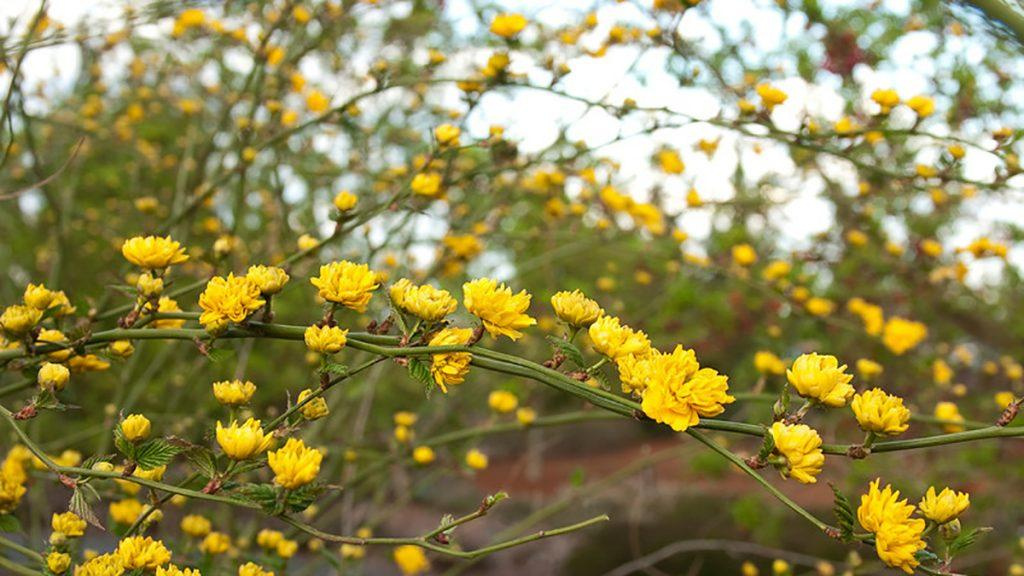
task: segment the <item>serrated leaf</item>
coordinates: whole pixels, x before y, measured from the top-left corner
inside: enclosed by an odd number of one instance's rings
[[[328,361],[318,370],[320,374],[327,373],[342,376],[346,376],[349,372],[349,367],[346,365],[338,362]]]
[[[154,438],[135,447],[135,452],[133,460],[144,470],[151,470],[165,465],[171,461],[175,455],[179,453],[181,449],[161,438]]]
[[[433,388],[434,382],[430,372],[429,364],[425,361],[414,358],[410,358],[408,364],[408,371],[411,377],[422,384],[425,388],[425,390],[429,390]]]
[[[955,555],[959,553],[972,545],[977,541],[979,537],[991,530],[991,528],[972,528],[974,529],[963,530],[948,546],[948,551],[951,556]]]
[[[579,348],[567,340],[550,335],[547,335],[546,338],[556,353],[560,353],[578,367],[585,368],[585,360],[582,353]]]
[[[301,512],[310,506],[323,491],[323,487],[317,483],[313,483],[288,492],[284,502],[279,501],[280,493],[278,488],[270,484],[246,484],[237,489],[236,494],[249,501],[258,504],[266,513],[274,515],[284,512]]]
[[[773,452],[775,447],[774,435],[767,429],[764,432],[762,445],[758,454],[758,459],[763,462],[766,461]]]
[[[195,468],[199,473],[211,479],[216,473],[216,462],[214,454],[209,449],[199,446],[194,446],[183,451],[183,455]]]
[[[286,502],[287,509],[292,512],[301,512],[306,509],[315,502],[324,489],[319,483],[311,483],[289,492]]]
[[[136,448],[134,444],[128,441],[124,436],[120,423],[118,423],[114,429],[114,440],[115,446],[120,453],[130,460],[134,460]]]
[[[843,542],[850,542],[853,538],[854,515],[850,501],[836,486],[829,484],[834,494],[833,512],[837,520],[840,531],[840,537]]]
[[[99,519],[93,511],[88,499],[82,490],[76,488],[73,493],[69,503],[69,510],[90,524],[104,531],[105,529]]]
[[[10,514],[0,514],[0,532],[11,533],[23,531],[21,525],[18,519],[14,516]]]

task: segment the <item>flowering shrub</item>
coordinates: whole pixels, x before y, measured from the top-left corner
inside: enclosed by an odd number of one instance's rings
[[[722,0],[600,3],[588,12],[557,5],[533,13],[513,3],[269,0],[204,6],[154,0],[71,28],[41,6],[1,28],[0,217],[4,277],[0,318],[0,566],[4,573],[89,576],[126,574],[447,573],[493,568],[506,555],[547,558],[535,573],[625,574],[663,567],[707,573],[778,574],[953,573],[983,562],[991,573],[1024,574],[1012,488],[1019,484],[1017,413],[1024,399],[1024,335],[1019,324],[1019,163],[1014,102],[1019,47],[987,18],[1024,30],[1013,11],[978,14],[929,2],[823,7],[814,2],[752,3],[750,15],[721,14]],[[72,82],[32,85],[33,57],[67,47],[82,58]],[[630,61],[606,93],[595,94],[580,78],[600,83],[624,60]],[[910,71],[902,53],[919,49],[927,65]],[[902,88],[910,72],[924,78],[914,93]],[[641,542],[637,516],[657,535]],[[543,548],[554,537],[572,546]]]

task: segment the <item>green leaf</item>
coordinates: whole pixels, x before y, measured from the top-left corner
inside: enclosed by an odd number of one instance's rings
[[[774,436],[767,427],[764,432],[762,445],[758,454],[758,459],[763,462],[767,460],[774,450],[775,445]]]
[[[248,501],[258,504],[266,513],[273,513],[277,505],[277,490],[272,484],[247,484],[239,487],[236,492],[239,496]]]
[[[843,542],[851,542],[853,538],[854,515],[850,501],[836,486],[829,484],[834,494],[833,512],[836,517],[840,532],[840,537]]]
[[[957,554],[974,544],[980,536],[992,530],[989,526],[964,530],[948,545],[948,551],[951,556],[957,555]]]
[[[193,446],[183,451],[182,453],[186,460],[192,464],[198,472],[208,478],[212,478],[216,473],[216,461],[215,456],[211,450],[201,446]]]
[[[14,532],[21,532],[22,528],[18,519],[14,516],[10,514],[0,514],[0,532],[5,532],[9,533]]]
[[[172,460],[174,456],[181,451],[178,447],[161,438],[155,438],[136,446],[133,460],[144,470],[151,470],[167,464]]]
[[[301,512],[314,503],[319,496],[324,490],[323,486],[318,483],[311,483],[289,492],[286,502],[287,509],[292,512]]]
[[[550,335],[549,334],[546,338],[556,353],[560,353],[578,367],[585,368],[585,360],[582,353],[579,348],[567,340]]]
[[[135,460],[136,446],[125,438],[120,423],[118,423],[114,429],[114,436],[115,446],[120,453],[130,460]]]
[[[319,369],[319,373],[323,374],[324,373],[333,374],[341,376],[347,376],[349,373],[349,367],[346,365],[338,362],[328,361]]]
[[[76,487],[69,502],[69,510],[90,524],[102,530],[105,530],[99,519],[93,511],[88,498],[82,490]]]
[[[424,391],[428,398],[435,385],[433,378],[430,372],[429,364],[422,360],[415,358],[409,358],[408,370],[411,377],[415,380],[421,383],[424,387]]]

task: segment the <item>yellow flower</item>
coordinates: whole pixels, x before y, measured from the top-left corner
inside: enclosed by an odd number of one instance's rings
[[[13,305],[7,307],[0,316],[0,330],[15,338],[22,336],[32,330],[42,317],[42,311],[33,307],[21,305]]]
[[[341,212],[347,212],[355,208],[358,203],[358,197],[347,190],[341,190],[333,199],[333,205]]]
[[[263,433],[260,420],[250,418],[243,424],[238,424],[235,420],[227,427],[223,426],[219,420],[216,424],[216,439],[223,452],[230,458],[236,460],[244,460],[257,455],[267,450],[273,442],[273,435]]]
[[[656,153],[656,160],[662,171],[668,174],[682,174],[685,169],[685,165],[678,152],[671,149],[662,149]]]
[[[893,108],[899,104],[900,100],[899,96],[896,90],[890,89],[876,89],[871,95],[871,99],[880,106],[882,114],[888,114],[891,110]]]
[[[884,326],[882,338],[883,344],[896,355],[900,355],[913,348],[926,338],[928,333],[927,328],[924,324],[899,317],[893,317],[888,320]]]
[[[524,29],[528,22],[523,15],[515,13],[500,13],[495,16],[492,21],[490,27],[490,31],[495,34],[504,38],[512,38],[518,35]]]
[[[301,407],[300,412],[304,418],[311,421],[319,419],[329,414],[329,409],[325,400],[322,396],[318,396]],[[305,389],[299,393],[297,402],[302,404],[312,393],[310,389]]]
[[[200,322],[206,330],[213,333],[218,332],[227,327],[228,322],[241,323],[251,314],[262,307],[266,302],[261,297],[260,288],[245,276],[236,276],[230,274],[226,277],[212,277],[199,297],[199,304],[203,311],[200,317]]]
[[[340,261],[320,266],[320,276],[311,278],[310,282],[318,289],[318,295],[325,300],[342,305],[358,312],[364,312],[372,296],[372,292],[379,287],[377,272],[372,272],[366,264],[357,264],[347,261]]]
[[[101,371],[109,369],[110,363],[105,361],[93,354],[87,354],[83,356],[74,356],[68,360],[68,365],[72,372],[78,373],[92,371]]]
[[[172,313],[183,312],[176,301],[168,297],[161,297],[157,304],[157,312],[164,313]],[[155,328],[181,328],[185,323],[185,319],[157,319],[150,324]],[[152,310],[152,306],[147,304],[147,310]]]
[[[213,393],[217,401],[223,405],[230,406],[238,406],[247,404],[250,400],[256,390],[255,384],[250,381],[233,380],[231,381],[219,381],[212,384]]]
[[[588,327],[593,324],[604,312],[597,302],[588,298],[579,289],[571,292],[561,291],[553,295],[551,299],[551,304],[557,317],[569,325],[578,328]]]
[[[921,512],[924,517],[939,524],[944,524],[955,519],[969,507],[970,503],[969,493],[957,492],[947,487],[937,494],[935,489],[932,485],[927,491],[925,496],[918,505]]]
[[[258,545],[262,548],[268,550],[275,550],[280,543],[284,539],[284,535],[280,531],[269,529],[263,529],[258,532],[256,540]]]
[[[417,174],[410,183],[410,187],[414,194],[430,197],[434,197],[438,196],[441,190],[442,180],[442,175],[438,172],[430,171]]]
[[[147,537],[135,536],[122,539],[118,544],[117,553],[124,567],[130,570],[139,569],[154,570],[159,566],[169,563],[171,559],[171,554],[161,541]]]
[[[419,465],[427,465],[433,462],[436,458],[434,450],[428,446],[418,446],[413,450],[412,455],[413,460]]]
[[[515,342],[524,335],[518,330],[536,324],[536,320],[525,313],[530,304],[531,296],[524,290],[515,294],[506,286],[488,278],[482,278],[463,284],[464,305],[468,311],[482,320],[484,326],[492,337],[507,336]]]
[[[181,521],[180,526],[182,532],[194,538],[202,538],[211,532],[211,522],[203,516],[195,514],[185,515]]]
[[[790,477],[802,483],[816,483],[816,477],[821,471],[825,461],[821,447],[822,441],[818,432],[804,424],[790,425],[775,421],[770,430],[775,444],[775,450],[786,459],[786,467],[782,472],[783,476]]]
[[[274,576],[274,572],[272,571],[265,570],[260,566],[252,562],[248,562],[240,566],[238,570],[238,576]]]
[[[223,554],[229,550],[231,546],[231,539],[229,535],[221,532],[214,531],[207,534],[198,547],[203,553],[213,555]]]
[[[472,355],[468,352],[445,352],[432,354],[430,370],[435,382],[441,388],[442,392],[447,393],[447,386],[461,384],[468,373]],[[445,328],[433,336],[429,342],[428,346],[450,346],[467,344],[472,337],[474,330],[466,328]]]
[[[756,91],[761,100],[762,105],[764,109],[770,112],[774,107],[783,103],[789,98],[787,93],[767,83],[761,83],[756,86]]]
[[[800,395],[806,398],[813,399],[832,407],[842,407],[853,397],[855,390],[849,383],[853,376],[845,373],[846,365],[839,366],[838,360],[832,355],[803,354],[794,361],[792,368],[787,371],[787,379]]]
[[[937,403],[934,412],[934,417],[941,420],[946,421],[942,426],[943,430],[947,433],[963,432],[964,426],[957,423],[965,421],[963,417],[960,413],[957,405],[952,402],[945,401]]]
[[[941,359],[936,359],[932,365],[932,372],[934,384],[941,386],[947,386],[951,383],[955,373],[948,363]]]
[[[122,254],[130,263],[149,270],[160,270],[174,264],[185,262],[189,258],[181,244],[171,239],[170,236],[164,237],[150,236],[144,237],[138,236],[126,240],[121,247]]]
[[[762,350],[755,353],[753,362],[756,370],[762,374],[771,374],[780,375],[786,372],[786,368],[785,363],[776,355],[769,351]]]
[[[273,266],[254,265],[249,267],[245,276],[249,281],[255,284],[263,295],[272,295],[281,291],[289,279],[289,275],[281,268]]]
[[[932,115],[935,109],[935,102],[931,97],[924,95],[917,95],[910,98],[906,103],[919,117],[923,118]]]
[[[79,537],[83,536],[87,525],[85,521],[72,512],[66,512],[62,513],[53,513],[51,521],[51,526],[54,532],[62,534],[67,537]]]
[[[314,480],[318,474],[323,456],[321,452],[314,448],[308,448],[301,439],[290,438],[282,448],[268,453],[268,464],[275,474],[274,482],[278,485],[290,490],[308,484]]]
[[[518,399],[513,393],[502,390],[497,390],[490,393],[488,399],[488,406],[494,411],[500,413],[509,413],[515,410],[518,406]]]
[[[907,430],[911,412],[904,406],[902,398],[888,394],[879,388],[875,388],[853,396],[851,406],[859,425],[863,430],[879,434],[890,435],[900,434]]]
[[[71,558],[68,554],[55,551],[51,551],[46,558],[46,564],[48,569],[54,574],[62,574],[67,571],[71,563]]]
[[[173,564],[170,564],[165,567],[159,567],[156,569],[155,576],[201,576],[199,569],[187,568],[181,568]]]
[[[107,349],[110,354],[123,358],[127,358],[134,354],[135,350],[134,346],[130,340],[117,340],[110,343]]]
[[[121,558],[115,553],[109,553],[93,557],[75,568],[74,576],[120,576],[124,571]]]
[[[275,550],[275,552],[279,557],[287,559],[292,557],[298,551],[298,542],[293,540],[283,539],[278,545]]]
[[[791,567],[789,563],[782,559],[775,559],[772,563],[772,572],[773,576],[787,576],[791,574]]]
[[[739,266],[748,267],[754,264],[757,260],[757,254],[754,248],[749,244],[743,243],[732,247],[731,252],[733,261]]]
[[[442,148],[447,147],[456,147],[460,145],[459,139],[461,132],[460,128],[451,124],[443,124],[436,127],[434,131],[434,135],[439,144]]]
[[[332,354],[338,352],[346,345],[348,330],[344,330],[336,326],[314,326],[308,326],[304,332],[304,340],[308,349],[314,352],[324,354]]]
[[[37,374],[37,382],[42,389],[57,390],[55,391],[63,390],[69,379],[70,375],[69,369],[63,365],[49,362],[45,362],[40,368]]]
[[[488,456],[479,450],[474,448],[465,454],[465,462],[467,466],[475,470],[480,470],[485,469],[488,465]]]
[[[901,522],[911,517],[915,509],[913,505],[908,504],[907,499],[899,500],[900,492],[892,489],[891,485],[886,485],[884,489],[879,489],[881,479],[876,479],[870,483],[868,494],[861,495],[861,503],[857,511],[858,522],[869,532],[877,532],[885,522]]]
[[[883,373],[884,367],[880,364],[872,360],[863,358],[857,360],[856,367],[858,374],[862,380],[868,381]]]
[[[23,295],[23,301],[25,305],[40,310],[47,310],[54,302],[56,293],[48,289],[42,284],[37,285],[29,283],[26,288]]]
[[[642,408],[647,416],[680,432],[698,423],[701,417],[715,417],[724,411],[724,404],[729,404],[735,400],[728,392],[727,376],[719,375],[714,369],[700,368],[693,351],[677,346],[672,353],[666,354],[655,351],[648,360],[648,382],[642,393]]]
[[[392,301],[402,310],[428,322],[435,322],[439,321],[456,310],[458,304],[448,291],[435,288],[430,285],[416,285],[396,283],[392,288]],[[403,286],[400,293],[396,294],[395,286]]]
[[[650,349],[650,342],[646,334],[642,331],[635,331],[627,326],[620,324],[620,320],[613,316],[602,316],[589,327],[588,334],[596,351],[615,360],[630,355],[644,356]]]
[[[128,498],[117,502],[112,502],[109,506],[109,513],[112,520],[116,523],[126,525],[132,525],[139,517],[143,511],[143,505],[138,501],[132,498]]]
[[[922,534],[925,528],[925,522],[920,519],[910,519],[899,522],[885,522],[875,534],[876,546],[876,551],[880,559],[891,567],[900,569],[909,574],[913,574],[919,562],[915,554],[928,546],[922,539]]]
[[[811,297],[805,304],[805,309],[813,315],[821,317],[830,315],[833,311],[835,306],[833,302],[827,299],[819,297]]]
[[[537,413],[533,408],[527,407],[521,407],[516,412],[516,416],[517,420],[521,425],[526,426],[530,425],[537,419]]]
[[[306,103],[307,107],[311,112],[319,114],[327,111],[330,106],[330,99],[320,91],[314,89],[309,92],[306,97]]]
[[[137,442],[146,439],[150,434],[151,428],[151,424],[148,418],[140,414],[131,414],[121,422],[121,432],[128,441],[133,442]]]
[[[306,252],[310,251],[316,248],[320,245],[320,241],[316,238],[308,234],[302,234],[297,240],[297,246],[301,251]]]

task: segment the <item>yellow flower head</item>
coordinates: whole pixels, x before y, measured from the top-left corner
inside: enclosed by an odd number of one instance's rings
[[[33,307],[21,305],[14,305],[6,307],[0,317],[0,329],[9,336],[17,338],[26,334],[41,320],[43,311]]]
[[[314,480],[319,472],[323,454],[317,449],[307,447],[301,439],[290,438],[283,448],[268,453],[268,464],[275,474],[274,482],[286,489],[294,489],[308,484]]]
[[[897,355],[901,355],[916,346],[927,337],[928,333],[927,327],[920,322],[912,321],[899,317],[892,317],[885,324],[882,333],[882,342],[890,351]]]
[[[672,353],[654,352],[648,360],[647,384],[642,393],[642,408],[647,416],[680,432],[698,423],[700,417],[715,417],[724,411],[724,404],[729,404],[735,400],[728,392],[727,376],[719,375],[714,369],[700,368],[693,351],[677,346]]]
[[[120,576],[125,571],[120,556],[115,552],[93,557],[75,568],[74,576]]]
[[[29,283],[24,291],[23,300],[24,304],[30,307],[40,310],[45,310],[55,303],[56,293],[48,289],[42,284],[37,285]]]
[[[786,372],[786,368],[785,363],[776,355],[769,351],[762,350],[755,353],[753,361],[756,369],[759,373],[767,375],[770,374],[780,375]]]
[[[239,567],[238,572],[238,576],[274,576],[274,572],[264,569],[260,566],[252,562],[247,562]]]
[[[436,458],[434,450],[428,446],[418,446],[413,450],[412,455],[413,460],[419,465],[427,465],[433,462]]]
[[[170,564],[165,567],[159,567],[156,569],[155,576],[201,576],[201,573],[199,569],[187,568],[181,568],[173,564]]]
[[[347,212],[355,208],[358,203],[358,197],[347,190],[341,190],[333,199],[333,205],[341,212]]]
[[[433,354],[432,357],[430,370],[434,380],[444,393],[447,393],[447,386],[461,384],[468,373],[472,355],[467,352],[445,352]],[[429,342],[428,346],[450,346],[467,344],[472,337],[474,330],[466,328],[445,328],[433,336]]]
[[[57,390],[55,391],[63,390],[69,379],[70,375],[70,371],[66,366],[49,362],[45,362],[40,368],[37,374],[37,382],[42,389]]]
[[[261,308],[265,303],[258,286],[246,277],[229,274],[226,278],[217,276],[211,279],[199,298],[199,304],[203,311],[200,317],[200,323],[210,332],[218,332],[227,327],[228,322],[241,323],[251,314]]]
[[[458,304],[448,291],[436,288],[430,285],[423,285],[417,286],[409,284],[404,284],[400,282],[393,285],[391,293],[393,302],[401,309],[406,312],[429,322],[435,322],[439,321],[456,310]]]
[[[503,390],[497,390],[490,393],[488,399],[488,404],[491,409],[498,413],[509,413],[515,410],[518,406],[518,398],[511,392]]]
[[[739,266],[748,267],[756,263],[758,257],[754,248],[750,244],[744,243],[732,247],[731,252],[733,261]]]
[[[872,360],[863,358],[856,361],[856,369],[858,374],[861,379],[866,381],[871,380],[884,372],[884,367],[880,364]]]
[[[201,515],[191,514],[182,518],[180,525],[182,532],[194,538],[201,538],[210,533],[212,527],[210,520]]]
[[[490,30],[494,34],[504,38],[514,38],[524,29],[528,22],[523,15],[515,13],[500,13],[495,16],[491,23]]]
[[[171,553],[162,542],[148,537],[135,536],[122,539],[118,544],[117,553],[124,567],[129,570],[139,569],[148,570],[154,570],[158,567],[171,562]]]
[[[592,325],[604,312],[597,302],[587,297],[578,289],[571,292],[561,291],[553,295],[551,299],[551,304],[557,317],[569,325],[578,328],[583,328]]]
[[[662,171],[668,174],[682,174],[685,169],[685,164],[677,151],[668,148],[657,151],[655,158]]]
[[[969,507],[970,503],[969,493],[957,492],[947,487],[937,494],[934,487],[930,485],[925,496],[918,505],[921,512],[924,517],[939,524],[944,524],[955,519]]]
[[[274,550],[284,540],[284,536],[280,531],[269,529],[263,529],[258,532],[256,540],[257,541],[257,545],[266,550]]]
[[[255,384],[250,381],[233,380],[229,381],[219,381],[212,384],[213,393],[218,402],[227,406],[235,406],[244,405],[248,403],[256,390]]]
[[[83,536],[87,525],[85,521],[72,512],[66,512],[62,513],[53,513],[51,521],[51,526],[54,532],[62,534],[67,537],[79,537]]]
[[[346,345],[348,331],[336,326],[314,326],[307,327],[304,333],[304,340],[308,349],[314,352],[324,354],[332,354],[338,352]]]
[[[821,471],[825,461],[821,447],[822,441],[817,431],[804,424],[791,425],[780,422],[775,422],[770,429],[775,445],[775,451],[782,455],[786,461],[786,467],[782,471],[783,476],[792,478],[802,483],[816,483],[816,477]]]
[[[952,433],[964,431],[963,425],[957,423],[965,421],[959,410],[958,406],[952,402],[944,401],[936,404],[934,412],[934,417],[941,420],[946,421],[942,426],[943,430],[947,433]]]
[[[475,448],[467,452],[465,456],[465,462],[468,467],[475,470],[480,470],[484,469],[488,466],[489,460],[486,454]]]
[[[451,124],[443,124],[436,127],[434,131],[434,136],[441,147],[456,147],[460,145],[459,138],[461,134],[460,128]]]
[[[410,183],[410,188],[414,194],[433,198],[440,194],[442,185],[442,175],[438,172],[430,171],[417,174]]]
[[[70,555],[55,550],[49,553],[46,558],[46,564],[51,573],[56,574],[62,574],[70,568],[71,560]]]
[[[140,414],[131,414],[121,422],[121,432],[128,441],[133,442],[144,440],[150,435],[151,428],[151,424],[148,418]]]
[[[926,543],[922,540],[922,534],[925,528],[925,522],[921,519],[909,519],[899,522],[888,522],[883,524],[875,534],[876,546],[876,551],[880,559],[891,567],[900,569],[909,574],[913,574],[919,562],[915,554],[926,547]]]
[[[225,428],[219,420],[216,424],[216,439],[223,452],[230,458],[236,460],[244,460],[257,455],[267,450],[273,442],[273,435],[263,433],[260,420],[250,418],[242,425],[233,420],[230,425]]]
[[[851,406],[859,425],[863,430],[879,434],[890,435],[900,434],[907,430],[911,412],[904,406],[902,398],[888,394],[879,388],[875,388],[853,396]]]
[[[924,95],[917,95],[910,98],[906,103],[919,117],[923,118],[932,115],[935,110],[935,102],[931,97]]]
[[[150,236],[144,237],[138,236],[129,239],[124,242],[121,250],[124,257],[132,264],[150,270],[160,270],[174,264],[185,262],[188,258],[184,248],[176,241],[172,240],[169,236],[165,237]]]
[[[515,341],[524,336],[520,329],[536,324],[536,320],[525,313],[530,304],[531,296],[524,290],[515,294],[506,286],[488,278],[482,278],[463,284],[464,305],[468,311],[482,320],[484,327],[495,338],[504,335]]]
[[[289,275],[281,268],[273,266],[254,265],[249,267],[245,277],[254,284],[255,284],[263,295],[272,295],[281,291],[289,279]]]
[[[844,406],[853,397],[855,390],[849,383],[852,379],[852,375],[845,373],[846,365],[840,366],[837,359],[830,355],[820,355],[814,353],[802,355],[795,360],[791,369],[787,370],[787,378],[789,382],[801,396],[821,402],[829,406],[838,407]]]
[[[143,511],[143,505],[137,500],[130,498],[116,502],[112,502],[109,506],[109,511],[111,519],[116,523],[126,525],[132,525],[139,517]]]
[[[915,510],[914,506],[908,503],[906,499],[900,500],[900,491],[892,489],[891,485],[886,485],[884,489],[880,489],[880,479],[876,479],[870,484],[868,493],[861,496],[861,503],[857,511],[858,521],[865,530],[876,534],[883,524],[889,522],[902,522],[910,518]]]
[[[650,352],[650,342],[646,334],[642,331],[635,331],[627,326],[620,324],[620,320],[613,316],[602,316],[589,327],[588,334],[596,351],[613,359],[618,359],[628,355],[642,356]]]
[[[208,533],[199,545],[199,550],[206,554],[215,555],[222,554],[228,551],[231,546],[231,539],[229,535],[221,532],[212,531]]]
[[[379,287],[378,275],[365,264],[357,264],[347,261],[339,261],[320,266],[320,273],[318,277],[311,278],[310,282],[318,289],[318,295],[325,300],[342,305],[358,312],[364,312],[372,296],[372,292]]]
[[[871,95],[871,99],[880,106],[882,114],[888,114],[891,110],[899,104],[900,100],[899,96],[896,90],[892,89],[876,89]]]
[[[300,412],[304,418],[311,421],[319,419],[329,414],[329,409],[325,399],[321,396],[317,396],[301,407]],[[304,402],[312,393],[310,389],[303,389],[300,393],[297,400],[298,404]]]
[[[766,111],[770,111],[776,106],[785,102],[788,98],[788,94],[782,90],[775,87],[768,83],[761,83],[756,86],[756,91],[761,100],[762,105]]]

